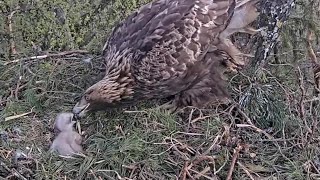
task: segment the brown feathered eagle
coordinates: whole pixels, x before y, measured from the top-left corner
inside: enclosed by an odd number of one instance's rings
[[[229,96],[223,74],[226,69],[234,69],[244,64],[243,55],[228,39],[230,35],[236,32],[245,32],[250,33],[259,31],[247,27],[257,16],[255,5],[259,0],[243,0],[239,1],[231,0],[156,0],[143,6],[117,25],[113,30],[103,50],[106,67],[106,73],[103,79],[90,87],[85,91],[81,99],[73,108],[73,112],[79,116],[85,115],[87,111],[104,110],[109,108],[129,106],[143,100],[158,98],[174,97],[173,101],[168,104],[171,109],[175,109],[187,106],[204,107],[214,102],[228,100]]]

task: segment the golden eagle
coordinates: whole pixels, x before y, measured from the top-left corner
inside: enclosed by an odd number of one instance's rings
[[[104,47],[103,54],[106,66],[106,73],[103,79],[87,89],[80,100],[73,109],[73,113],[82,117],[87,111],[102,110],[110,108],[128,106],[143,100],[158,98],[174,97],[169,106],[174,109],[186,106],[204,107],[216,101],[225,101],[229,99],[229,95],[226,89],[226,84],[223,74],[227,69],[234,69],[244,65],[243,54],[229,41],[229,36],[236,32],[244,32],[253,34],[259,31],[247,26],[256,19],[259,14],[256,7],[260,0],[158,0],[154,0],[135,11],[115,27]]]

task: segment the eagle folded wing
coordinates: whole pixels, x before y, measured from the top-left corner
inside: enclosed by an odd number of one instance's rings
[[[101,81],[88,88],[82,99],[76,106],[74,111],[77,112],[84,109],[97,109],[135,103],[136,101],[157,98],[161,98],[176,95],[176,104],[185,105],[199,105],[208,103],[203,101],[210,101],[214,96],[225,98],[226,94],[226,89],[221,76],[221,68],[224,68],[218,64],[223,63],[229,67],[230,63],[224,63],[227,61],[224,54],[228,54],[231,58],[235,58],[232,53],[236,47],[231,43],[227,42],[229,33],[228,31],[234,27],[233,14],[243,10],[240,8],[236,9],[236,4],[235,0],[157,0],[142,7],[136,11],[114,28],[107,43],[105,44],[103,52],[105,58],[106,70],[106,75]],[[216,49],[219,51],[212,53],[216,55],[209,58],[205,58],[209,50]],[[220,36],[222,32],[227,32],[227,37]],[[244,13],[242,17],[249,17],[248,13]],[[246,26],[250,22],[246,22],[242,25]]]

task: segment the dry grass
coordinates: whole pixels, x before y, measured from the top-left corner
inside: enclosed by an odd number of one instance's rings
[[[80,122],[84,134],[86,154],[71,158],[62,158],[47,151],[53,138],[53,121],[57,113],[71,110],[79,95],[89,86],[103,76],[103,67],[101,57],[90,52],[73,52],[67,51],[51,52],[51,57],[30,59],[35,53],[18,54],[9,59],[4,57],[0,62],[0,175],[1,179],[139,179],[242,179],[281,180],[320,179],[320,144],[319,133],[320,107],[319,98],[313,95],[313,81],[306,50],[302,48],[295,50],[283,47],[277,56],[282,62],[269,63],[265,70],[256,75],[249,69],[236,75],[230,75],[230,87],[235,103],[227,107],[218,107],[210,109],[190,109],[183,114],[169,114],[158,110],[159,101],[143,102],[135,107],[91,114]]]

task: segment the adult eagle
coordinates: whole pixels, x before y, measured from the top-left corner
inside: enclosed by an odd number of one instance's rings
[[[227,38],[232,33],[224,33],[224,37],[220,36],[228,27],[235,12],[242,12],[244,18],[250,16],[244,5],[251,2],[255,5],[258,0],[244,0],[240,1],[230,0],[156,0],[145,5],[133,13],[114,28],[104,48],[103,54],[106,66],[106,73],[104,78],[87,89],[80,100],[73,109],[73,113],[82,116],[91,111],[131,105],[142,100],[158,98],[175,97],[170,106],[174,109],[186,106],[204,107],[211,103],[229,98],[223,74],[226,68],[233,68],[243,64],[241,59],[236,59],[237,54],[231,54],[239,52]],[[251,22],[243,22],[243,27]]]

